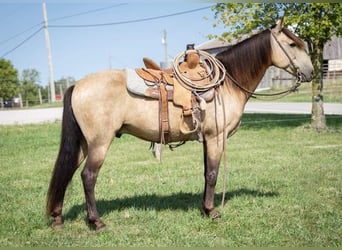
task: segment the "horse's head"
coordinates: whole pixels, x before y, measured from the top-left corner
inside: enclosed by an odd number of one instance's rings
[[[291,32],[287,29],[283,27],[283,19],[280,19],[274,27],[271,28],[271,35],[272,57],[272,61],[274,65],[280,68],[284,69],[288,72],[296,76],[300,77],[300,80],[308,82],[312,80],[313,74],[313,66],[310,58],[307,51],[305,42],[296,36]]]

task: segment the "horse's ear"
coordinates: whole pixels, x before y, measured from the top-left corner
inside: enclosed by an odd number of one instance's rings
[[[279,32],[279,34],[282,30],[284,26],[284,17],[280,17],[282,18],[278,20],[274,28],[275,33],[276,32]]]

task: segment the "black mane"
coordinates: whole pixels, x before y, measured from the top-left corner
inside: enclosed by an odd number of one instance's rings
[[[235,45],[229,47],[224,51],[216,55],[217,59],[222,62],[226,69],[229,74],[240,83],[246,86],[247,83],[258,75],[271,64],[271,53],[270,30],[265,30]]]

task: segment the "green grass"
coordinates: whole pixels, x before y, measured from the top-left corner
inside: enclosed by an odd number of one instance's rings
[[[99,176],[96,188],[98,210],[107,225],[105,231],[99,233],[90,229],[85,222],[86,216],[83,190],[78,169],[66,194],[64,210],[65,228],[61,230],[53,230],[45,219],[45,197],[52,168],[59,146],[60,123],[22,126],[0,126],[0,246],[193,246],[197,247],[234,246],[341,246],[342,225],[341,194],[342,116],[326,116],[330,131],[318,133],[307,128],[311,117],[307,115],[277,115],[245,114],[239,132],[231,138],[227,147],[228,169],[228,181],[225,205],[221,221],[213,221],[201,216],[200,210],[203,187],[203,168],[201,143],[189,142],[172,152],[165,148],[161,164],[154,159],[148,149],[149,143],[127,135],[114,141]],[[220,202],[223,187],[223,171],[221,170],[217,186],[216,204],[221,211]]]

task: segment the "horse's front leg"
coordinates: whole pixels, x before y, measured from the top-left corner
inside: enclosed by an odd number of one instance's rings
[[[205,140],[203,149],[204,153],[204,172],[205,184],[203,197],[203,201],[202,205],[204,213],[212,219],[216,219],[220,217],[220,213],[215,210],[214,198],[215,194],[215,186],[216,186],[219,169],[220,162],[223,150],[222,143],[216,138],[209,141]]]

